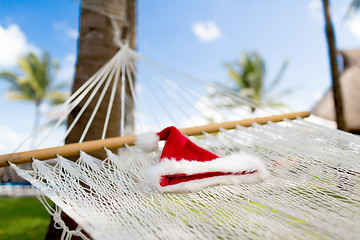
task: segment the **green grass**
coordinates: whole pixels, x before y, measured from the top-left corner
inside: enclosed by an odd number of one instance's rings
[[[4,197],[0,197],[0,239],[4,240],[8,239],[15,240],[19,239],[24,240],[36,239],[37,240],[45,239],[45,237],[50,220],[50,216],[43,206],[36,197],[10,198]]]

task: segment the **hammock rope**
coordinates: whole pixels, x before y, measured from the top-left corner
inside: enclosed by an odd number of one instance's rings
[[[270,175],[265,181],[249,184],[207,187],[198,192],[175,194],[161,194],[147,187],[146,170],[157,163],[160,152],[146,154],[133,147],[124,147],[118,156],[107,150],[108,159],[101,161],[83,152],[76,163],[59,156],[57,166],[51,166],[44,162],[35,160],[33,164],[33,171],[26,171],[12,165],[18,172],[46,195],[75,220],[95,239],[166,239],[170,238],[183,239],[239,239],[243,238],[254,239],[356,239],[360,233],[360,224],[358,220],[360,209],[360,164],[358,160],[360,145],[359,141],[348,141],[342,142],[333,136],[339,135],[338,131],[326,129],[301,119],[291,121],[244,127],[238,127],[234,130],[223,130],[216,136],[206,133],[202,139],[192,138],[196,144],[221,155],[227,155],[240,151],[253,152],[265,159]],[[344,139],[348,134],[340,132]]]
[[[66,157],[77,156],[81,150],[89,153],[94,152],[104,149],[102,148],[115,149],[125,146],[123,145],[133,145],[136,140],[136,135],[129,135],[131,136],[109,138],[102,140],[96,140],[79,143],[68,144],[63,146],[44,149],[0,155],[0,167],[8,166],[8,162],[16,164],[28,163],[32,161],[32,159],[45,160],[55,158],[57,154]],[[180,132],[187,136],[199,135],[204,132],[209,133],[217,132],[221,129],[233,129],[238,126],[248,127],[255,123],[260,124],[266,124],[269,122],[280,122],[285,120],[283,119],[295,119],[298,117],[304,118],[309,116],[310,112],[296,112],[292,113],[272,116],[259,118],[241,120],[229,122],[209,124],[209,125],[194,127],[180,129]]]
[[[81,232],[81,227],[95,239],[237,239],[241,238],[260,239],[286,238],[303,239],[356,238],[360,233],[359,215],[360,209],[360,139],[350,134],[325,128],[304,120],[311,113],[303,112],[280,114],[278,109],[270,109],[240,96],[216,84],[209,84],[135,53],[125,43],[116,54],[60,107],[61,114],[52,114],[49,120],[37,130],[34,135],[47,128],[47,123],[58,120],[40,142],[39,147],[48,142],[48,138],[66,120],[68,115],[83,102],[82,107],[64,135],[58,138],[64,141],[97,95],[97,101],[78,143],[4,155],[0,156],[0,167],[10,165],[21,176],[32,184],[37,191],[51,199],[58,207],[53,209],[39,196],[58,226],[64,229],[62,239],[69,239],[73,236],[87,237]],[[161,194],[148,187],[146,171],[159,162],[160,151],[147,154],[132,146],[136,139],[136,135],[127,135],[125,111],[129,106],[127,99],[134,100],[135,134],[158,130],[174,124],[196,144],[220,156],[227,156],[234,153],[250,152],[264,159],[271,176],[264,181],[248,184],[207,187],[198,192],[176,194]],[[117,91],[121,91],[121,109],[120,136],[115,138],[105,138]],[[109,95],[104,123],[100,140],[84,141],[102,102],[106,99],[107,91]],[[69,230],[59,216],[62,210],[82,226],[74,230]],[[104,161],[91,157],[88,153],[105,150],[108,156]],[[21,170],[16,164],[32,162],[33,171]],[[216,105],[240,104],[228,110]],[[226,98],[211,98],[211,93],[217,92]],[[43,160],[55,159],[57,163],[54,167]],[[71,156],[80,156],[76,162],[66,160]],[[117,155],[109,151],[120,148]],[[210,118],[214,118],[215,123],[208,124]]]
[[[132,50],[125,44],[112,58],[67,100],[64,104],[59,107],[58,113],[53,113],[47,121],[43,124],[28,138],[16,148],[14,152],[20,151],[21,147],[32,140],[36,134],[40,139],[38,143],[36,149],[48,147],[48,139],[56,135],[56,146],[62,145],[65,139],[71,132],[90,104],[101,89],[96,105],[92,112],[81,137],[80,142],[84,140],[89,130],[109,87],[113,84],[112,90],[108,91],[110,96],[107,105],[107,111],[101,137],[105,139],[111,112],[112,112],[117,87],[120,81],[121,101],[121,109],[126,111],[126,103],[129,98],[134,101],[135,121],[136,133],[147,131],[160,130],[169,125],[174,125],[180,128],[191,126],[201,126],[213,121],[218,122],[266,116],[283,113],[275,109],[267,109],[261,106],[257,106],[247,99],[234,95],[226,89],[205,82],[181,72],[171,69],[140,55]],[[219,100],[210,98],[211,91],[217,91],[227,97],[219,101],[228,104],[238,103],[239,107],[229,110],[218,108],[212,103]],[[67,116],[83,102],[75,118],[62,136],[55,132],[67,120]],[[125,131],[125,114],[121,114],[121,136],[128,135]],[[256,112],[249,112],[250,107],[257,108]],[[49,125],[49,123],[56,121],[54,125]],[[128,85],[130,92],[125,90]],[[135,87],[139,88],[136,94]]]

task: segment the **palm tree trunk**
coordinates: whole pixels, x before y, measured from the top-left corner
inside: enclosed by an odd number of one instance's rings
[[[323,4],[325,19],[325,28],[328,46],[331,70],[332,80],[332,86],[335,108],[335,112],[338,129],[346,131],[347,130],[345,121],[343,104],[341,86],[339,76],[337,57],[337,53],[335,39],[335,35],[332,24],[330,14],[329,0],[323,0]]]
[[[85,83],[86,80],[91,76],[115,54],[119,47],[113,43],[114,31],[110,18],[96,11],[88,10],[87,6],[96,6],[101,10],[115,9],[122,10],[117,13],[117,18],[125,21],[115,21],[121,31],[124,29],[124,24],[126,21],[126,0],[113,0],[109,1],[93,0],[84,0],[82,4],[80,28],[80,35],[78,47],[78,55],[75,79],[72,90],[74,92]],[[84,141],[97,139],[101,138],[102,128],[104,124],[108,102],[110,97],[111,85],[101,104],[99,109]],[[77,123],[76,126],[67,138],[65,143],[71,143],[78,142],[100,95],[96,94],[95,98],[90,104],[87,109]],[[120,118],[121,114],[120,103],[120,97],[115,97],[114,106],[110,117],[107,137],[114,137],[120,135]],[[85,99],[70,115],[68,119],[68,126],[72,123],[85,102]],[[103,152],[95,153],[95,157],[103,158],[106,156]],[[117,93],[121,93],[120,88],[120,83],[117,87]],[[102,89],[99,90],[100,93]]]
[[[114,31],[111,19],[106,13],[116,14],[116,23],[121,33],[122,38],[129,41],[131,47],[135,48],[136,41],[135,38],[135,0],[82,0],[80,24],[80,35],[78,45],[78,57],[76,67],[76,73],[72,91],[73,93],[115,54],[119,47],[114,42]],[[84,140],[85,141],[97,139],[101,138],[108,103],[110,97],[111,85],[106,95]],[[121,83],[117,87],[117,95],[115,99],[106,135],[108,137],[120,136],[121,99],[120,97]],[[71,143],[78,142],[100,95],[101,89],[77,123],[76,126],[65,140],[66,144]],[[133,126],[132,110],[133,102],[130,97],[126,103],[126,114],[125,125],[132,130]],[[51,221],[46,239],[60,239],[62,231],[54,228],[53,220]],[[78,113],[85,102],[84,100],[72,112],[68,118],[68,126],[72,123]],[[64,214],[62,214],[62,218],[70,229],[74,229],[78,226],[73,220]],[[91,155],[100,158],[105,158],[105,152],[99,152]],[[128,86],[125,91],[130,92],[130,88]]]

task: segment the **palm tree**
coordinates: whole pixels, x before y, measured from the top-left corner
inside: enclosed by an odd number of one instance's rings
[[[233,83],[233,87],[227,89],[243,98],[246,98],[255,104],[251,108],[252,112],[256,110],[256,105],[281,106],[285,106],[278,102],[278,98],[289,93],[292,89],[288,89],[281,92],[274,92],[274,88],[279,84],[286,69],[288,64],[288,60],[285,60],[276,76],[269,84],[265,84],[265,75],[266,69],[264,59],[255,51],[253,52],[247,52],[242,54],[239,61],[224,63],[228,71],[228,77]],[[227,103],[222,103],[217,107],[226,107],[230,108],[234,107],[238,107],[238,103],[231,101],[227,101]],[[226,97],[223,93],[221,97]],[[215,95],[220,94],[217,91]],[[225,88],[227,87],[223,86],[221,87]]]
[[[46,102],[53,105],[63,103],[68,96],[68,93],[64,91],[64,85],[54,85],[55,74],[59,67],[57,61],[51,61],[49,54],[45,53],[40,58],[34,53],[30,52],[25,56],[20,58],[18,62],[19,69],[22,71],[21,75],[7,71],[0,72],[0,78],[7,81],[10,85],[9,90],[5,92],[5,97],[12,100],[20,100],[32,102],[35,104],[35,114],[34,127],[35,129],[39,126],[40,111],[40,107],[42,103]]]
[[[71,92],[74,92],[83,85],[86,80],[91,76],[114,55],[119,48],[119,46],[115,44],[114,39],[119,40],[128,41],[130,47],[135,49],[136,43],[136,0],[82,0],[80,24],[80,36],[78,42],[78,55],[75,78]],[[89,118],[94,109],[99,96],[97,96],[89,105],[73,129],[65,140],[66,144],[78,142],[81,136]],[[120,132],[121,104],[120,99],[120,83],[117,87],[117,95],[115,99],[106,135],[108,137],[120,136]],[[107,105],[102,105],[107,103],[111,94],[107,94],[93,121],[92,126],[104,126]],[[132,111],[133,102],[130,96],[126,103],[126,114],[125,125],[132,127],[133,124]],[[52,218],[47,234],[46,239],[61,239],[62,231],[55,228],[53,219]],[[91,127],[85,137],[85,141],[99,139],[102,137],[101,127]],[[70,217],[63,213],[61,217],[70,229],[76,229],[77,225]],[[70,126],[79,111],[76,107],[68,117],[68,126]],[[93,155],[99,158],[106,158],[105,152],[98,152]],[[131,91],[127,84],[126,91]],[[81,239],[76,236],[71,239]],[[80,108],[85,102],[79,104]],[[121,34],[118,37],[117,33]]]
[[[54,76],[59,66],[57,61],[51,61],[49,54],[44,53],[41,58],[30,52],[25,56],[20,58],[18,64],[21,74],[19,75],[13,72],[5,71],[0,72],[0,79],[7,81],[10,85],[9,89],[5,92],[5,96],[9,99],[14,100],[19,100],[33,102],[35,105],[35,112],[34,129],[38,127],[40,115],[40,107],[42,103],[47,102],[51,104],[58,104],[63,102],[68,95],[63,89],[64,85],[54,85]],[[24,181],[21,177],[17,176],[13,170],[7,167],[0,170],[0,176],[2,181]],[[24,164],[23,168],[30,168],[31,164]]]
[[[116,45],[114,39],[124,41],[128,41],[131,48],[135,49],[135,0],[111,0],[107,1],[97,0],[83,0],[81,9],[79,47],[75,78],[72,89],[73,93],[84,84],[87,79],[91,76],[117,52],[120,46]],[[117,92],[118,96],[115,98],[106,135],[108,137],[120,136],[121,99],[120,94],[121,83],[117,87]],[[97,95],[80,118],[75,127],[66,139],[66,144],[71,143],[78,142],[98,100],[99,95]],[[106,94],[94,119],[92,126],[104,126],[107,105],[110,97],[111,85],[108,90],[108,94]],[[91,127],[88,132],[84,140],[86,141],[100,139],[102,134],[102,127]],[[131,112],[133,103],[130,98],[126,103],[126,114],[125,125],[132,127],[133,121]],[[68,118],[68,127],[74,120],[79,110],[75,108]],[[93,153],[97,158],[106,158],[105,152]],[[126,91],[131,92],[129,84],[127,84]],[[84,103],[82,101],[80,108]]]

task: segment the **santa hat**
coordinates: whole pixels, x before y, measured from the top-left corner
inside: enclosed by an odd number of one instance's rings
[[[177,128],[173,127],[169,127],[157,133],[149,133],[138,136],[137,140],[135,144],[144,151],[149,152],[155,150],[160,140],[166,140],[159,162],[159,164],[148,170],[149,186],[161,192],[172,192],[195,191],[207,186],[221,184],[236,184],[252,182],[263,179],[268,175],[264,164],[260,158],[253,154],[242,152],[222,157],[220,157],[198,146],[181,134]]]

